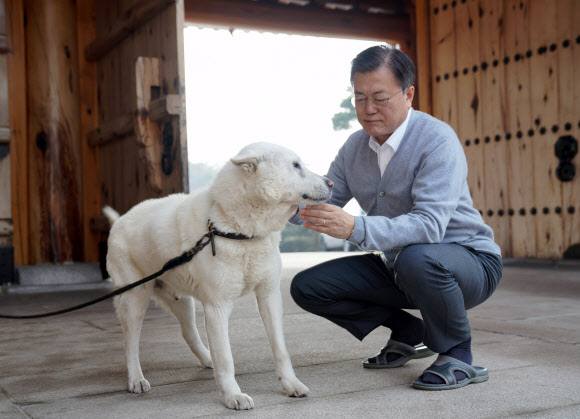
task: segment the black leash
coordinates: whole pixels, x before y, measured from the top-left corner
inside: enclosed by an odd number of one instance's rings
[[[162,269],[157,272],[138,281],[118,289],[110,293],[85,303],[65,309],[47,313],[32,315],[4,315],[0,314],[0,318],[13,319],[32,319],[53,316],[70,312],[90,306],[123,293],[127,291],[152,280],[160,276],[167,271],[191,261],[193,257],[209,244],[211,243],[212,251],[212,255],[216,257],[216,252],[214,238],[216,235],[221,237],[238,240],[244,240],[253,238],[241,234],[231,233],[224,233],[214,228],[212,222],[208,220],[208,232],[196,243],[194,247],[181,255],[170,260],[164,265]]]

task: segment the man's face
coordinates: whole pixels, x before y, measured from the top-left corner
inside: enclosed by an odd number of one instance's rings
[[[414,92],[414,86],[406,88],[405,93],[401,92],[401,87],[393,73],[390,69],[382,67],[372,72],[364,73],[355,73],[353,79],[353,87],[355,98],[363,105],[355,107],[358,120],[366,133],[377,138],[381,146],[390,136],[405,120],[412,103]],[[373,98],[377,103],[390,97],[385,107],[377,107],[369,98]],[[362,99],[367,98],[366,102]]]

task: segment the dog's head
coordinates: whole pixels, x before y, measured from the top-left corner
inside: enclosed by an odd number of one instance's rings
[[[308,170],[298,155],[287,148],[273,144],[263,142],[251,144],[245,147],[234,157],[230,161],[238,168],[239,176],[243,179],[244,193],[248,194],[258,202],[262,201],[276,204],[303,205],[323,203],[330,198],[333,185],[331,181],[323,176],[318,175]]]

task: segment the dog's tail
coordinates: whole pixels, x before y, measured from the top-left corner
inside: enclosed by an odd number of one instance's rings
[[[102,210],[103,213],[108,220],[111,226],[113,225],[116,220],[120,218],[120,214],[111,207],[109,206],[105,206]]]

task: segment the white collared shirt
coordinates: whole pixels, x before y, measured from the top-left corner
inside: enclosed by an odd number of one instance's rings
[[[377,153],[378,163],[382,176],[388,164],[397,150],[403,138],[413,109],[411,107],[404,122],[394,131],[386,142],[381,147],[375,137],[371,136],[369,139],[369,147]]]

